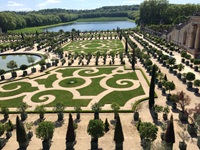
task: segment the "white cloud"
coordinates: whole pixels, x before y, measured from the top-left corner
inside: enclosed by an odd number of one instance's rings
[[[14,1],[8,1],[8,2],[7,6],[12,7],[19,7],[24,5],[25,4],[21,4]]]
[[[62,1],[60,0],[46,0],[45,2],[38,4],[38,7],[43,8],[45,8],[47,5],[56,3],[60,3]]]

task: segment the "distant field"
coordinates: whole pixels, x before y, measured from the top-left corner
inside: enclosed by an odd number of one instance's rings
[[[64,25],[70,24],[76,22],[83,22],[98,21],[125,21],[123,20],[134,21],[132,20],[131,20],[126,17],[103,17],[99,18],[91,18],[79,19],[73,22],[60,23],[58,24],[44,26],[32,27],[26,28],[15,30],[10,30],[7,32],[12,33],[35,33],[36,31],[38,32],[42,32],[44,28],[45,29],[46,28],[59,26]]]

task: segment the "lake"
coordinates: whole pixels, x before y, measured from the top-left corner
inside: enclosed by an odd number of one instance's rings
[[[136,24],[134,22],[126,21],[103,21],[101,22],[76,22],[71,24],[60,26],[53,27],[44,29],[46,32],[46,30],[50,32],[57,32],[61,29],[65,31],[71,31],[73,28],[77,30],[80,30],[81,32],[86,31],[94,31],[98,30],[96,31],[103,30],[110,30],[117,29],[118,26],[121,29],[125,29],[132,28],[136,27]]]
[[[5,69],[3,70],[8,71],[11,69],[7,68],[7,63],[12,60],[14,60],[17,64],[18,68],[23,64],[28,65],[28,66],[32,64],[29,64],[27,58],[31,56],[35,58],[35,63],[36,63],[41,60],[41,57],[36,55],[19,54],[14,55],[9,54],[7,55],[0,55],[0,69]]]

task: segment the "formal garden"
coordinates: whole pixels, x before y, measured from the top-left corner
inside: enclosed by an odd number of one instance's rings
[[[1,53],[16,51],[21,51],[28,46],[35,53],[40,52],[43,58],[39,63],[29,67],[24,65],[20,66],[21,70],[17,70],[17,63],[12,61],[8,63],[11,71],[7,72],[1,70],[0,99],[1,112],[3,115],[0,126],[2,138],[0,138],[0,148],[9,149],[13,146],[22,149],[39,149],[43,146],[43,149],[80,149],[85,146],[88,149],[97,150],[98,148],[119,149],[130,149],[134,148],[139,149],[160,149],[167,146],[170,149],[177,148],[185,150],[188,145],[194,149],[199,146],[200,139],[198,135],[199,125],[199,106],[198,102],[199,94],[199,82],[198,69],[194,69],[199,66],[197,59],[191,60],[186,52],[182,51],[173,45],[165,45],[154,38],[136,30],[136,31],[117,32],[111,31],[101,33],[96,32],[80,33],[72,32],[72,35],[61,32],[56,34],[50,33],[45,33],[53,36],[49,43],[46,40],[40,41],[37,38],[45,38],[43,34],[35,33],[36,38],[40,44],[36,45],[29,45],[25,43],[23,48],[16,45],[13,47],[5,46]],[[178,56],[188,60],[190,64],[180,63],[179,65],[174,57],[174,53],[178,59]],[[12,38],[21,38],[25,35],[21,34]],[[34,64],[34,59],[29,58],[29,63]],[[158,46],[153,48],[152,44]],[[20,40],[16,43],[21,44]],[[6,75],[11,74],[10,78]],[[53,59],[51,56],[57,56]]]

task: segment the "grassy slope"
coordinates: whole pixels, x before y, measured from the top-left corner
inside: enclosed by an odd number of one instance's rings
[[[62,23],[50,25],[42,26],[35,27],[31,27],[15,30],[10,30],[7,32],[12,33],[22,33],[20,32],[27,33],[35,33],[36,31],[41,32],[44,30],[42,29],[53,27],[64,25],[75,23],[73,22],[65,22],[67,23]],[[124,20],[132,21],[126,17],[102,17],[100,18],[91,18],[79,19],[75,21],[76,22],[83,22],[98,21],[126,21]]]

